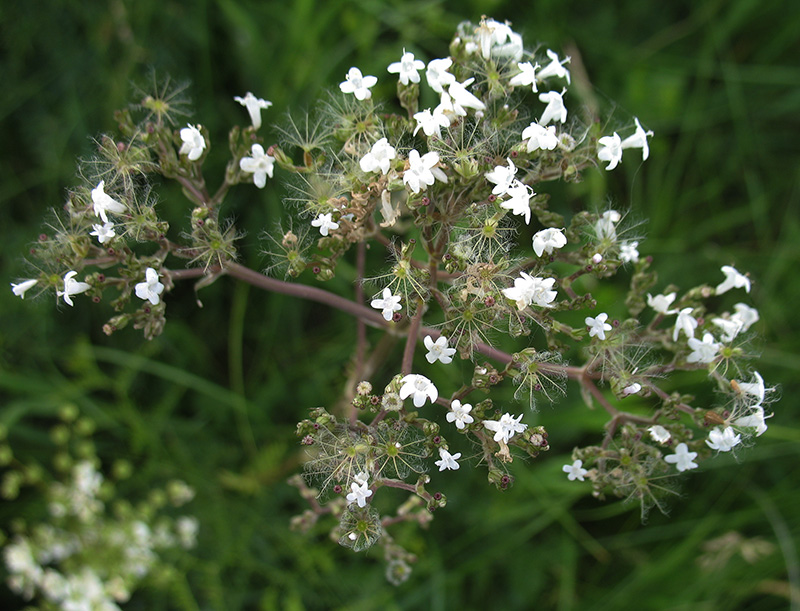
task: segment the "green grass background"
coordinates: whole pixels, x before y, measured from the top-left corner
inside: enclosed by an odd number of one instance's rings
[[[182,477],[199,491],[191,508],[201,521],[200,543],[185,582],[166,595],[143,590],[125,607],[132,609],[627,609],[783,609],[800,604],[798,440],[798,323],[800,243],[800,64],[800,5],[749,0],[588,2],[543,0],[522,5],[505,1],[298,0],[281,2],[247,0],[8,1],[0,5],[0,205],[2,209],[0,270],[9,283],[25,276],[26,245],[39,233],[47,208],[63,204],[65,189],[74,182],[75,158],[92,154],[91,137],[114,128],[112,111],[127,104],[131,84],[153,68],[190,81],[195,115],[213,134],[207,177],[224,169],[227,128],[248,119],[231,97],[251,90],[276,104],[264,114],[265,124],[281,120],[283,112],[307,108],[325,88],[335,87],[352,64],[380,78],[378,96],[389,97],[395,84],[384,70],[405,48],[426,59],[444,55],[457,22],[486,15],[510,20],[527,41],[570,52],[596,88],[590,97],[615,124],[626,125],[634,115],[655,132],[650,160],[641,165],[629,158],[614,173],[595,172],[578,188],[563,191],[564,206],[612,204],[647,222],[641,252],[655,257],[662,284],[717,283],[720,266],[732,263],[755,278],[752,299],[762,316],[759,372],[782,392],[767,434],[738,458],[717,457],[683,480],[682,497],[672,503],[669,517],[654,513],[644,526],[635,507],[587,498],[587,487],[567,482],[559,469],[574,445],[596,441],[602,417],[570,399],[525,418],[548,426],[554,450],[531,465],[515,464],[516,486],[502,495],[487,487],[483,471],[463,469],[443,486],[450,502],[427,531],[398,528],[398,539],[421,557],[409,582],[396,588],[386,584],[377,552],[354,555],[326,539],[323,528],[306,537],[288,531],[289,517],[304,507],[285,480],[301,463],[293,426],[308,407],[335,402],[354,330],[353,322],[319,306],[255,291],[226,279],[200,293],[205,307],[198,309],[188,286],[170,298],[165,336],[147,344],[132,329],[107,339],[98,330],[109,314],[80,301],[75,309],[58,308],[48,299],[22,301],[0,290],[0,421],[12,425],[12,444],[36,455],[48,453],[44,431],[61,405],[73,402],[99,423],[98,450],[108,460],[125,455],[138,467],[126,491],[136,496],[169,477]],[[229,211],[248,232],[242,256],[253,267],[262,267],[257,236],[281,218],[279,180],[263,191],[239,187],[228,200]],[[732,531],[772,542],[775,550],[752,565],[736,554],[709,573],[697,565],[704,543]],[[28,507],[23,500],[0,504],[3,525]],[[2,608],[22,606],[3,591]],[[347,281],[336,279],[334,289],[347,292]]]

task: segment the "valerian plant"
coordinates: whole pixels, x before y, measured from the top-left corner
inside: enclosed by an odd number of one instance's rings
[[[765,431],[771,392],[751,363],[747,343],[759,312],[739,299],[751,289],[751,279],[728,265],[718,280],[695,287],[659,286],[651,257],[638,254],[642,239],[620,210],[589,208],[567,219],[549,208],[552,181],[579,181],[585,171],[612,171],[622,163],[647,160],[652,133],[635,117],[612,131],[571,107],[570,59],[550,50],[526,51],[521,36],[507,24],[485,19],[460,25],[445,57],[423,61],[404,49],[382,78],[397,79],[397,104],[376,102],[372,91],[380,78],[351,67],[338,87],[305,117],[288,119],[275,142],[260,134],[261,112],[271,105],[251,93],[236,98],[250,114],[251,127],[233,127],[227,139],[231,157],[217,190],[210,190],[202,168],[213,138],[202,124],[179,123],[178,94],[159,86],[118,114],[119,132],[99,139],[99,158],[82,168],[82,183],[70,191],[66,205],[31,249],[37,274],[12,285],[17,296],[52,291],[69,305],[89,298],[115,311],[103,328],[109,335],[131,324],[151,340],[163,331],[168,300],[175,283],[194,278],[200,288],[225,275],[263,289],[321,302],[357,318],[353,372],[343,391],[351,408],[346,414],[316,406],[296,429],[308,453],[304,474],[290,479],[310,506],[292,525],[303,530],[332,515],[332,537],[356,552],[381,543],[393,583],[406,578],[413,558],[390,537],[391,526],[403,520],[426,524],[447,499],[437,488],[465,464],[487,469],[489,482],[501,490],[512,486],[515,457],[535,458],[549,449],[548,430],[524,423],[526,411],[537,403],[579,389],[587,405],[604,409],[609,419],[596,444],[575,449],[563,468],[569,480],[590,482],[595,497],[613,495],[660,507],[674,477],[721,452],[734,451]],[[291,183],[283,229],[266,237],[268,275],[237,263],[238,231],[219,212],[230,188],[261,189],[282,176]],[[179,182],[188,201],[188,226],[176,233],[162,218],[151,180],[154,175]],[[720,398],[716,405],[695,405],[693,396],[662,390],[666,379],[681,370],[707,378]],[[628,279],[626,306],[601,303],[584,288],[619,274]],[[406,340],[401,363],[386,365],[387,350],[367,344],[367,325]],[[322,288],[346,256],[356,261],[353,294],[340,296]],[[472,374],[456,389],[437,383],[437,373],[456,358],[472,362]],[[377,502],[384,487],[406,491],[409,497],[392,510]],[[519,406],[497,405],[491,390],[514,384]],[[383,269],[368,269],[366,246],[385,251],[389,262]],[[532,244],[516,242],[522,225],[533,228]],[[505,334],[517,346],[511,353],[497,347]],[[388,369],[396,375],[378,380],[374,372]],[[315,280],[305,285],[292,280],[310,274]],[[471,454],[454,451],[471,445]]]

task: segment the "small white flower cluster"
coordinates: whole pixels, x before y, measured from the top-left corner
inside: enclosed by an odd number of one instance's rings
[[[184,516],[174,522],[142,513],[122,518],[110,518],[105,515],[105,507],[99,496],[103,478],[90,461],[81,461],[73,467],[68,483],[53,483],[49,488],[50,521],[33,526],[30,536],[20,534],[4,546],[3,555],[7,571],[9,588],[27,600],[39,596],[57,608],[118,610],[118,604],[126,602],[141,580],[158,568],[159,553],[178,546],[187,549],[194,547],[199,524],[194,517]],[[183,498],[191,498],[193,491],[183,484],[189,495]],[[109,558],[119,559],[111,564]]]

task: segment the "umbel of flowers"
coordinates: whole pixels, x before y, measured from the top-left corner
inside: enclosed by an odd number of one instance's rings
[[[327,514],[335,517],[334,538],[357,551],[382,543],[390,580],[402,581],[413,558],[391,539],[388,527],[402,520],[425,524],[447,501],[440,489],[464,466],[487,468],[489,481],[502,490],[512,485],[514,456],[535,457],[549,449],[548,432],[525,422],[525,412],[536,403],[578,388],[587,403],[607,411],[609,420],[597,445],[575,449],[563,468],[569,480],[590,482],[596,497],[612,494],[639,501],[645,511],[668,491],[659,481],[692,469],[719,452],[732,452],[766,431],[771,390],[750,363],[746,346],[759,313],[744,301],[752,279],[727,264],[720,277],[697,287],[657,286],[652,257],[640,255],[643,240],[621,210],[590,208],[567,218],[549,208],[552,181],[578,181],[584,171],[609,171],[648,159],[652,133],[635,116],[607,130],[572,101],[570,59],[546,47],[530,52],[509,24],[485,18],[477,24],[462,22],[444,57],[422,58],[406,48],[377,76],[354,66],[313,112],[280,128],[277,142],[261,135],[261,112],[271,104],[250,93],[236,99],[249,111],[251,126],[232,128],[228,141],[232,156],[217,190],[209,190],[202,168],[211,140],[202,124],[185,123],[179,91],[163,86],[118,115],[120,134],[101,138],[97,158],[80,173],[89,180],[71,191],[63,213],[30,249],[38,273],[11,286],[20,297],[52,291],[69,306],[89,298],[117,311],[103,328],[110,334],[132,323],[152,339],[165,325],[165,304],[176,282],[194,278],[199,288],[225,275],[264,289],[319,301],[358,319],[353,374],[343,389],[353,409],[342,414],[318,406],[296,429],[309,454],[304,476],[291,479],[311,507],[293,523],[306,530]],[[264,188],[279,175],[292,176],[283,229],[268,236],[266,275],[236,262],[238,231],[219,216],[221,203],[234,184]],[[151,174],[178,181],[188,200],[189,227],[174,233],[159,216],[160,204],[149,186]],[[386,356],[369,345],[366,325],[406,338],[403,356],[390,380],[367,380]],[[666,390],[670,373],[693,370],[710,381],[721,400],[715,405],[694,405],[692,396]],[[631,282],[626,302],[601,304],[586,289],[585,276],[599,282],[620,272]],[[348,297],[290,281],[296,278],[313,285],[331,278],[345,255],[355,260],[354,292]],[[439,382],[437,373],[457,359],[472,361],[472,376],[456,389]],[[392,513],[379,514],[374,503],[386,487],[407,491],[410,498]],[[492,388],[514,384],[521,405],[497,405],[491,397]],[[396,85],[398,105],[377,103],[374,94],[387,79]],[[364,256],[368,244],[389,254],[389,266],[374,270]],[[516,339],[515,353],[500,351],[495,339],[504,334]],[[532,243],[516,243],[516,229],[530,227]]]

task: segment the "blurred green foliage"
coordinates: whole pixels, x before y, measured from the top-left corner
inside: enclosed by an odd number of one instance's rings
[[[230,124],[246,124],[246,113],[231,98],[250,90],[276,104],[263,116],[267,124],[309,107],[324,89],[334,88],[352,64],[380,78],[377,97],[390,97],[395,83],[384,70],[406,48],[427,59],[442,57],[457,22],[486,15],[511,21],[530,46],[535,40],[572,55],[576,80],[583,66],[589,79],[582,103],[597,107],[612,129],[636,116],[655,133],[650,159],[642,166],[628,160],[613,174],[589,173],[585,182],[556,193],[565,212],[610,201],[646,222],[640,252],[654,255],[662,285],[716,282],[721,264],[751,272],[764,340],[758,370],[783,391],[768,433],[739,458],[718,457],[687,478],[668,518],[654,513],[644,526],[635,507],[581,497],[586,489],[565,479],[560,469],[573,444],[596,435],[603,420],[571,399],[525,419],[548,427],[553,451],[532,465],[515,464],[516,486],[503,495],[488,488],[480,472],[463,469],[446,483],[448,502],[427,533],[399,527],[396,538],[421,557],[409,582],[397,588],[387,584],[377,555],[355,555],[327,540],[321,527],[309,539],[288,530],[289,517],[303,508],[300,497],[284,482],[302,463],[293,428],[308,407],[336,403],[355,327],[352,321],[317,305],[264,294],[224,279],[198,294],[205,307],[198,308],[191,288],[179,288],[170,299],[166,335],[147,345],[133,330],[106,339],[98,330],[105,316],[89,307],[57,308],[47,300],[23,301],[0,291],[0,421],[11,427],[11,442],[40,457],[49,451],[42,429],[64,403],[74,403],[99,423],[98,451],[109,459],[126,457],[136,465],[130,494],[144,494],[153,481],[180,476],[199,491],[190,509],[201,520],[200,547],[185,589],[164,600],[139,591],[126,609],[192,608],[223,609],[479,609],[483,608],[624,609],[781,609],[800,601],[798,440],[800,348],[795,306],[800,302],[800,154],[800,65],[800,5],[739,0],[593,3],[545,0],[520,5],[506,0],[296,0],[290,4],[247,0],[7,1],[0,6],[0,94],[2,239],[0,270],[8,282],[27,275],[23,255],[40,230],[46,209],[63,204],[65,188],[74,183],[75,158],[92,155],[92,137],[113,128],[113,110],[123,107],[151,68],[189,82],[198,121],[213,135],[206,176],[221,175],[226,160],[224,139]],[[244,261],[260,268],[258,236],[282,217],[278,179],[263,190],[236,188],[227,204],[239,227],[248,229]],[[739,552],[752,539],[772,542],[773,552],[750,563]],[[24,500],[0,505],[3,526],[23,508]],[[708,549],[732,531],[743,536],[721,551]],[[337,278],[330,288],[347,292],[347,280]],[[3,609],[20,604],[2,592]],[[179,192],[165,188],[163,199],[180,198]]]

